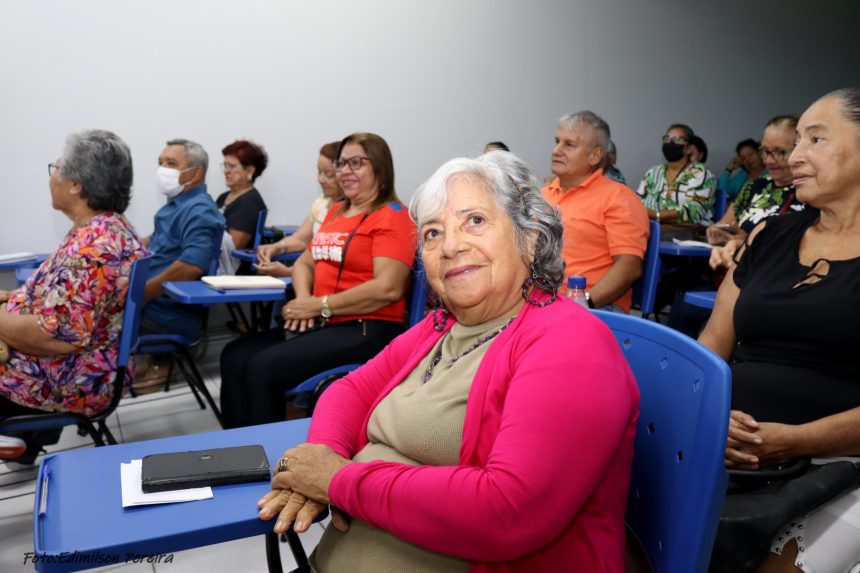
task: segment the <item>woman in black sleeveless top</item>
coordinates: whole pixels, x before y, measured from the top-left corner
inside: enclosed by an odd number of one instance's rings
[[[733,378],[732,410],[726,454],[726,467],[752,469],[780,464],[802,457],[827,458],[860,454],[860,225],[860,88],[848,88],[823,96],[803,114],[797,128],[797,143],[789,162],[798,199],[812,207],[803,212],[768,218],[752,231],[734,269],[730,270],[720,289],[712,317],[698,340],[731,362]],[[860,492],[852,491],[788,526],[782,538],[774,542],[770,558],[764,565],[768,571],[848,571],[860,554]]]

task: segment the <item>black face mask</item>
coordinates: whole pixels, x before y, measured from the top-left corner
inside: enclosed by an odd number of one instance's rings
[[[664,143],[662,146],[662,152],[665,158],[669,162],[674,162],[679,160],[684,157],[684,153],[686,145],[677,143]]]

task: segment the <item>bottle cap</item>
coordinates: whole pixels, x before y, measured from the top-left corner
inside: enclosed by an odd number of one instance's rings
[[[584,290],[587,284],[586,277],[578,275],[573,276],[569,277],[568,284],[568,288],[580,289]]]

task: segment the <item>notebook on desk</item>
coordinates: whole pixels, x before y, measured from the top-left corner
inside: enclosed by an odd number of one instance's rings
[[[286,283],[282,280],[275,277],[265,276],[224,275],[220,276],[205,276],[201,279],[204,284],[213,288],[226,290],[239,289],[286,289]]]

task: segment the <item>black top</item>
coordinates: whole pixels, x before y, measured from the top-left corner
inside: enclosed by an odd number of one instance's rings
[[[235,230],[247,233],[253,236],[255,234],[258,215],[261,210],[266,210],[266,205],[262,197],[255,187],[240,196],[231,203],[225,207],[225,201],[230,191],[223,192],[216,200],[216,205],[221,209],[225,217],[227,230]]]
[[[841,261],[819,260],[809,268],[798,261],[800,242],[806,230],[819,216],[818,210],[809,208],[805,211],[767,219],[766,225],[743,255],[734,272],[734,281],[741,290],[733,315],[738,342],[732,366],[733,388],[732,408],[745,411],[761,421],[775,421],[794,424],[807,422],[860,406],[860,258]]]

